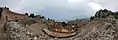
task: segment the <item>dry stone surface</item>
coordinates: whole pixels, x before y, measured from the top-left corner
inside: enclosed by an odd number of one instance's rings
[[[79,31],[78,30],[78,34],[72,37],[64,38],[53,38],[47,35],[38,35],[34,33],[33,33],[25,28],[25,24],[24,26],[23,23],[17,22],[7,22],[6,25],[7,29],[6,32],[8,33],[6,33],[8,40],[118,40],[118,23],[115,19],[115,21],[110,20],[108,23],[107,21],[102,25],[98,26],[94,26],[89,29],[91,30],[89,30],[84,33],[83,34],[81,30],[81,32]],[[85,30],[88,29],[87,27]],[[90,22],[89,24],[91,24]],[[79,35],[80,34],[82,35]]]
[[[27,30],[23,24],[19,22],[8,22],[5,24],[6,26],[5,25],[6,29],[7,40],[36,40],[38,36],[35,34]]]

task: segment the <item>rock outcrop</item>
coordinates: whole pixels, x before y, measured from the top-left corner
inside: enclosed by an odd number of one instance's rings
[[[108,9],[103,9],[105,10],[100,10],[96,12],[95,17],[98,18],[102,18],[107,16],[111,14],[112,14],[112,12],[107,10]]]

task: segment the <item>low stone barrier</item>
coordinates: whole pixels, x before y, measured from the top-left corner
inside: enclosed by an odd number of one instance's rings
[[[50,36],[62,38],[71,37],[77,34],[77,32],[69,33],[67,34],[69,35],[65,35],[68,33],[61,33],[63,34],[59,33],[56,33],[49,30],[45,28],[43,29],[42,29],[46,34]]]

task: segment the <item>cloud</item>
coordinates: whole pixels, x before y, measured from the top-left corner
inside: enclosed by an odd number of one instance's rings
[[[113,11],[117,11],[118,9],[118,5],[117,4],[118,0],[100,0],[99,2],[93,1],[94,2],[98,3],[99,4],[104,8],[106,8]]]
[[[117,4],[118,0],[78,0],[80,1],[76,0],[0,0],[0,6],[2,6],[6,5],[12,10],[16,12],[23,13],[27,12],[30,13],[40,14],[46,16],[48,18],[52,18],[58,20],[65,20],[69,19],[82,18],[88,17],[94,15],[97,10],[101,9],[106,8],[110,10],[115,11],[118,9],[118,5]]]
[[[102,8],[102,6],[97,3],[89,3],[89,5],[92,9],[97,10],[103,9]],[[96,6],[96,7],[95,8],[95,6]]]

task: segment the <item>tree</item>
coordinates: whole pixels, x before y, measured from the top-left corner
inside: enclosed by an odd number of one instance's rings
[[[9,8],[5,6],[5,9],[9,10]]]
[[[76,20],[79,20],[77,17]]]
[[[94,17],[92,15],[90,18],[90,21],[94,19]]]
[[[117,10],[116,15],[118,15],[118,11]]]
[[[1,7],[0,10],[0,17],[1,19],[3,9]]]
[[[47,19],[50,20],[50,18]]]
[[[109,10],[105,9],[104,8],[103,12],[107,12]]]
[[[30,14],[30,16],[28,16],[34,18],[35,17],[34,14]]]
[[[28,13],[25,13],[25,15],[28,15]]]
[[[62,22],[62,26],[66,26],[67,25],[66,22]]]
[[[41,18],[45,18],[43,15]]]

